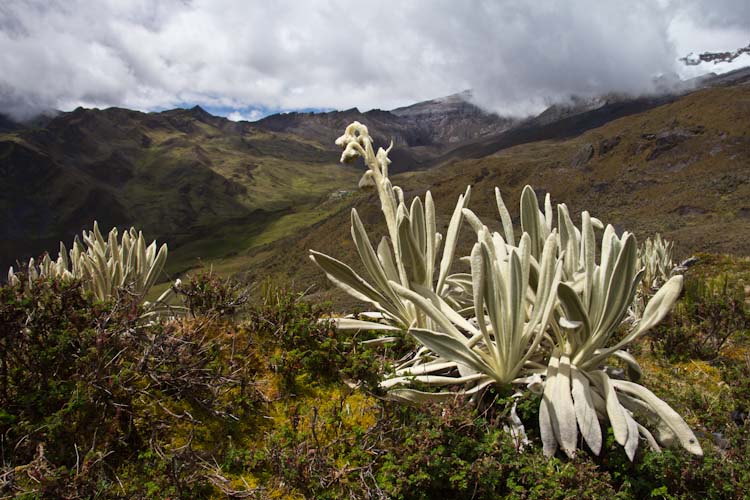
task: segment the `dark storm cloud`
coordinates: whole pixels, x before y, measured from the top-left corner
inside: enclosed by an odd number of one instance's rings
[[[640,93],[653,90],[653,77],[674,72],[681,39],[701,30],[704,37],[729,29],[735,41],[748,27],[746,2],[717,2],[631,0],[627,2],[590,0],[521,2],[503,1],[412,1],[346,2],[337,0],[260,2],[200,1],[24,1],[5,0],[0,7],[0,110],[20,116],[48,107],[68,109],[78,106],[122,106],[148,110],[193,103],[224,109],[373,108],[386,109],[472,88],[478,103],[502,113],[527,113],[572,94],[589,96],[612,92]]]

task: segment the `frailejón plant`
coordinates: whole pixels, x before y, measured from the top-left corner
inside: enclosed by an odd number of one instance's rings
[[[424,204],[417,196],[407,209],[401,188],[392,186],[388,173],[388,151],[381,148],[375,153],[367,128],[356,121],[346,128],[345,134],[335,141],[343,150],[341,161],[346,162],[362,157],[368,169],[360,180],[360,186],[375,186],[389,233],[383,237],[375,250],[355,208],[351,214],[351,234],[367,275],[367,279],[360,276],[348,266],[332,257],[312,250],[311,259],[325,272],[329,279],[353,296],[372,305],[377,310],[365,315],[382,323],[364,322],[347,318],[338,319],[338,328],[366,328],[399,331],[413,325],[426,327],[431,324],[429,318],[416,309],[411,301],[402,297],[396,290],[395,285],[409,289],[420,288],[431,290],[448,302],[457,304],[460,299],[460,286],[455,287],[450,274],[463,213],[470,196],[470,188],[459,197],[448,228],[441,257],[438,261],[444,236],[436,231],[435,207],[431,193],[427,191]]]
[[[373,154],[372,141],[365,127],[355,122],[336,143],[345,148],[342,161],[363,155],[368,168],[360,185],[376,185],[389,234],[374,251],[355,211],[352,216],[352,234],[370,281],[355,274],[348,266],[330,257],[312,251],[312,258],[336,285],[378,309],[368,322],[340,319],[339,328],[407,329],[421,346],[380,384],[393,398],[416,403],[468,395],[477,398],[491,385],[502,391],[532,390],[543,393],[538,417],[545,454],[551,455],[559,448],[573,457],[581,437],[596,455],[602,448],[603,424],[609,423],[631,460],[642,437],[657,451],[660,445],[680,444],[693,454],[703,454],[699,444],[682,417],[638,382],[641,368],[625,348],[663,319],[676,302],[683,283],[679,275],[668,280],[646,304],[641,320],[622,336],[615,335],[621,328],[642,278],[634,235],[617,233],[583,211],[580,228],[574,224],[564,203],[557,206],[557,228],[549,194],[541,211],[535,192],[527,185],[520,199],[521,236],[517,236],[499,190],[495,190],[503,234],[490,231],[475,214],[465,207],[469,191],[455,207],[437,279],[433,276],[440,237],[435,233],[434,206],[429,192],[424,209],[418,197],[407,210],[401,189],[392,185],[387,175],[388,152],[382,149]],[[449,275],[462,218],[470,224],[477,236],[470,257],[471,273]],[[607,363],[614,358],[626,364],[629,381],[611,378]]]
[[[556,304],[555,291],[561,275],[561,262],[555,255],[557,243],[552,233],[545,242],[540,263],[531,254],[531,243],[527,233],[522,234],[518,247],[507,246],[498,233],[490,234],[483,229],[471,253],[471,273],[473,281],[473,318],[469,321],[436,296],[429,294],[425,297],[407,289],[399,288],[400,293],[414,302],[422,311],[433,319],[435,329],[409,328],[410,333],[434,354],[414,357],[414,364],[400,367],[394,377],[383,382],[383,387],[390,389],[393,397],[415,401],[440,399],[460,394],[453,392],[423,392],[407,387],[414,382],[430,386],[465,385],[464,394],[474,394],[492,384],[504,389],[515,383],[528,383],[521,375],[530,375],[529,366],[545,361],[539,348]],[[448,371],[458,371],[456,378],[451,376]],[[536,285],[531,286],[532,274]]]
[[[673,242],[663,239],[658,232],[653,238],[648,238],[641,246],[638,251],[639,267],[644,268],[643,282],[649,287],[656,289],[670,278],[674,269],[673,254]]]
[[[673,261],[673,242],[663,239],[658,232],[654,238],[648,238],[638,249],[638,267],[644,270],[641,282],[629,312],[628,320],[634,324],[641,320],[645,304],[658,288],[668,281],[677,271]]]
[[[82,287],[93,294],[99,300],[107,300],[122,292],[129,293],[142,302],[164,268],[168,251],[166,243],[157,249],[156,240],[147,246],[142,233],[131,227],[118,241],[118,230],[114,227],[105,239],[99,230],[98,223],[94,222],[93,230],[83,232],[83,245],[77,236],[70,251],[61,243],[57,259],[54,261],[46,254],[38,265],[32,257],[27,266],[28,286],[33,286],[33,282],[39,277],[49,277],[80,280]],[[9,283],[19,283],[19,278],[11,266],[8,275]],[[163,303],[172,289],[168,289],[155,303]]]
[[[595,260],[596,244],[589,217],[583,213],[582,252],[584,258],[583,287],[576,282],[562,282],[557,291],[560,304],[558,321],[552,323],[552,350],[547,370],[545,387],[539,418],[545,453],[553,454],[558,445],[569,455],[573,456],[578,440],[578,429],[592,451],[598,455],[602,445],[602,433],[599,420],[609,421],[613,428],[616,441],[625,447],[626,454],[632,459],[641,437],[645,438],[653,449],[658,449],[657,441],[643,424],[649,424],[658,430],[658,441],[668,444],[677,440],[690,452],[701,455],[702,451],[693,433],[677,413],[652,393],[638,384],[641,372],[637,362],[624,348],[658,324],[672,308],[682,288],[682,276],[677,276],[669,280],[649,301],[639,322],[617,342],[612,337],[621,327],[640,284],[642,271],[638,270],[635,238],[626,232],[619,238],[611,226],[606,226],[601,243],[601,260]],[[605,364],[610,357],[616,357],[628,367],[630,381],[610,379]]]

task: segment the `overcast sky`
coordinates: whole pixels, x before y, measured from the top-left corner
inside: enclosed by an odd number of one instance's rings
[[[750,0],[665,0],[475,1],[471,0],[375,1],[227,1],[223,0],[165,1],[1,0],[0,5],[0,111],[20,117],[45,109],[119,106],[142,110],[156,110],[197,104],[234,119],[254,119],[273,111],[301,109],[388,109],[472,88],[479,105],[503,114],[525,114],[570,95],[592,96],[614,91],[636,93],[651,91],[654,77],[679,73],[684,77],[713,69],[705,65],[686,69],[676,58],[695,52],[737,49],[750,44]]]

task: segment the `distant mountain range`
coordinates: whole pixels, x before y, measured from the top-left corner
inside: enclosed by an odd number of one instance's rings
[[[471,102],[471,94],[463,93],[389,111],[374,110],[363,113],[356,109],[324,113],[288,113],[269,116],[257,122],[234,122],[210,114],[199,107],[148,114],[119,108],[80,110],[40,118],[28,125],[0,116],[0,208],[5,215],[0,224],[0,267],[56,247],[56,241],[68,241],[97,218],[103,227],[136,225],[150,236],[171,244],[170,271],[176,273],[195,266],[200,258],[226,273],[245,272],[253,278],[260,268],[295,277],[297,262],[310,246],[337,254],[336,247],[347,251],[348,211],[352,205],[375,206],[371,221],[377,222],[376,205],[367,193],[355,189],[362,167],[339,165],[334,139],[355,119],[369,126],[379,146],[393,140],[393,173],[404,172],[395,179],[416,194],[430,186],[446,211],[467,183],[489,191],[495,184],[507,190],[512,200],[525,182],[553,192],[555,200],[610,215],[627,227],[667,231],[692,251],[710,243],[718,249],[736,250],[750,218],[750,196],[735,200],[735,193],[743,193],[750,174],[750,69],[717,76],[709,76],[662,95],[646,97],[608,96],[596,99],[574,99],[564,105],[554,105],[537,116],[522,121],[485,112]],[[683,220],[696,228],[714,229],[723,210],[732,223],[718,238],[698,237],[677,227],[661,227],[655,222]],[[630,208],[653,205],[653,214]],[[681,204],[662,213],[677,198]],[[686,201],[682,192],[695,194]],[[477,193],[477,200],[490,196]]]
[[[715,64],[723,62],[732,62],[744,54],[750,54],[750,43],[746,46],[733,51],[713,52],[706,52],[699,54],[692,53],[679,59],[687,65],[697,65],[703,62],[710,62]]]

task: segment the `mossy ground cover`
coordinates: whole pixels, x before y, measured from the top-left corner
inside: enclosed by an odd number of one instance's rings
[[[505,394],[487,393],[478,406],[459,399],[446,404],[412,407],[384,400],[376,384],[381,374],[410,347],[409,339],[388,348],[364,348],[359,342],[370,334],[340,334],[321,321],[331,310],[270,286],[262,286],[253,300],[244,288],[207,274],[187,280],[182,291],[191,313],[185,318],[145,323],[137,306],[124,299],[111,303],[95,303],[74,285],[39,281],[31,293],[7,286],[0,290],[0,432],[2,439],[0,497],[41,498],[480,498],[742,498],[750,487],[749,451],[750,365],[748,331],[732,330],[729,340],[711,355],[680,343],[665,343],[665,332],[694,335],[696,343],[705,332],[687,328],[694,311],[684,303],[722,303],[732,315],[731,292],[717,298],[691,285],[664,329],[642,340],[635,352],[650,387],[686,419],[698,435],[706,456],[698,459],[679,449],[655,453],[641,446],[632,464],[610,434],[599,458],[583,448],[572,461],[560,454],[550,459],[543,457],[537,427],[539,396],[525,395],[516,406],[532,442],[520,451],[503,427],[513,401]],[[686,281],[709,282],[727,273],[741,275],[750,268],[744,259],[706,255],[686,274]]]

